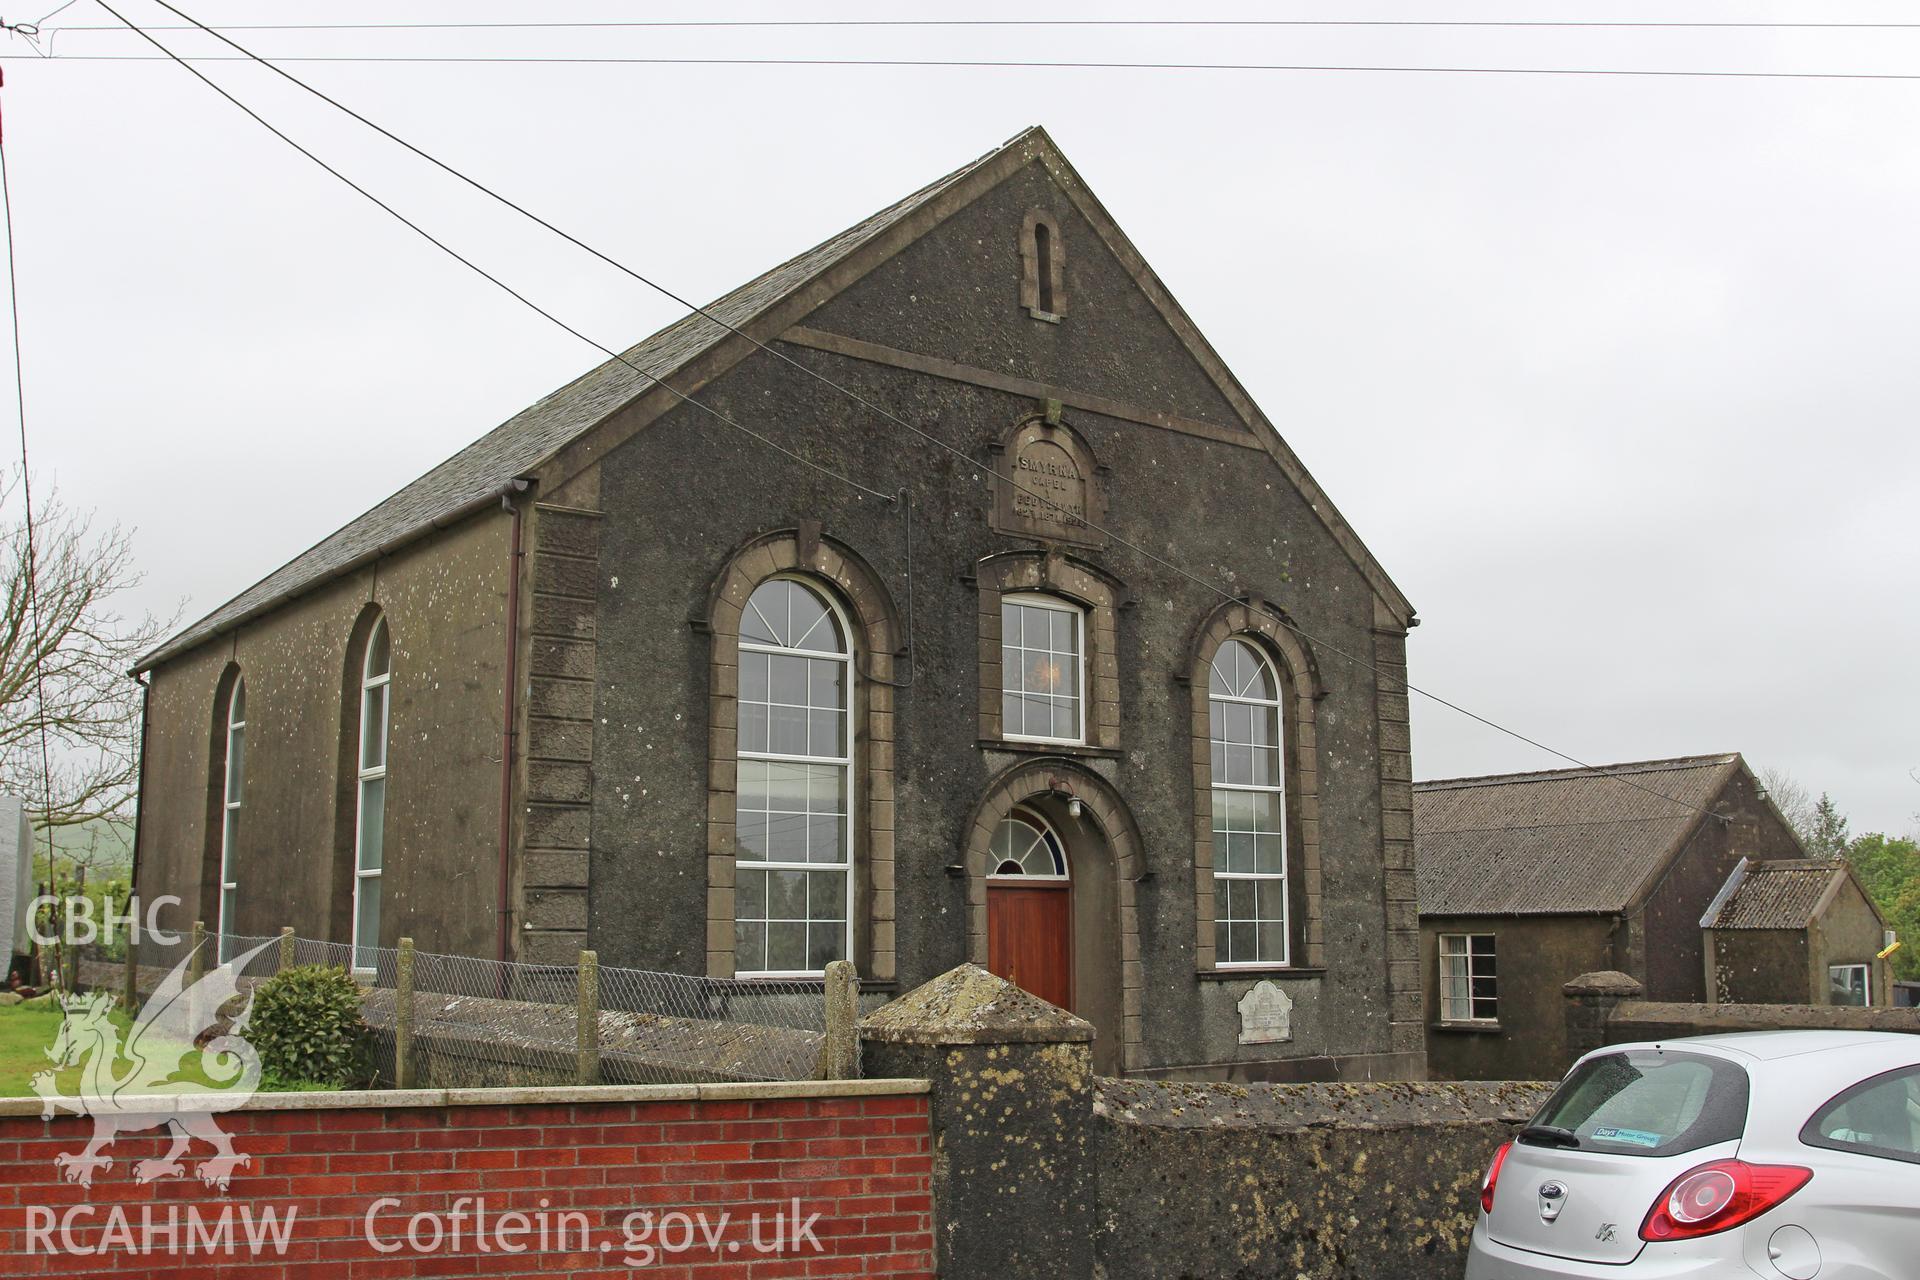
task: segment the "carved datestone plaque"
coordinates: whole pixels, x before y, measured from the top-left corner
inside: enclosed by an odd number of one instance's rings
[[[1285,992],[1270,981],[1263,980],[1256,983],[1238,1003],[1241,1025],[1239,1040],[1240,1044],[1257,1044],[1291,1041],[1291,1017],[1293,1002]]]
[[[992,524],[1000,532],[1089,546],[1103,546],[1104,539],[1086,524],[1105,520],[1098,469],[1086,444],[1070,426],[1041,417],[1020,422],[995,449],[995,471],[1001,478],[996,487]]]

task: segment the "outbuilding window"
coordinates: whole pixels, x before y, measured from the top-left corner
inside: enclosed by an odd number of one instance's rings
[[[1498,1018],[1498,987],[1495,936],[1486,934],[1442,934],[1439,939],[1441,1017],[1444,1022],[1496,1022]]]
[[[391,675],[391,646],[385,618],[377,620],[368,636],[362,667],[359,732],[353,907],[353,950],[355,970],[374,971],[380,935],[381,882],[384,858],[384,821],[387,778]]]
[[[1215,948],[1217,965],[1286,965],[1289,957],[1284,777],[1282,755],[1280,684],[1265,657],[1244,640],[1230,639],[1220,645],[1211,666],[1209,698],[1215,891]]]
[[[1002,599],[1002,723],[1004,736],[1010,739],[1068,744],[1084,744],[1085,614],[1076,605],[1052,596],[1014,593]]]
[[[237,923],[238,872],[237,865],[239,820],[244,800],[246,709],[244,679],[235,678],[229,697],[226,718],[219,869],[218,956],[223,962],[233,954],[232,936]]]
[[[1829,1003],[1833,1005],[1865,1007],[1871,1005],[1869,966],[1862,964],[1829,966]]]
[[[791,578],[772,578],[751,594],[740,623],[738,760],[734,931],[737,974],[745,975],[810,975],[851,954],[852,769],[850,632],[837,607],[806,584]]]

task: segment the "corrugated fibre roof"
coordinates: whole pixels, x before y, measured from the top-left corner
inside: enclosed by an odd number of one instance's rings
[[[1421,782],[1414,789],[1416,869],[1422,915],[1525,914],[1611,914],[1626,910],[1713,803],[1739,762],[1735,753],[1574,769]]]
[[[1749,863],[1742,869],[1740,881],[1720,905],[1717,915],[1702,924],[1717,929],[1802,929],[1812,923],[1817,906],[1837,877],[1847,874],[1844,860],[1780,860]]]

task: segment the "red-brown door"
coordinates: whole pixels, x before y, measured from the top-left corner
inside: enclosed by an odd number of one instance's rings
[[[1071,1010],[1073,1005],[1070,884],[1058,882],[1049,884],[990,884],[988,888],[988,970],[1058,1007]]]

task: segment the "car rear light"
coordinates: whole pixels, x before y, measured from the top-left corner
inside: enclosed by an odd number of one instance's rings
[[[1497,1184],[1502,1168],[1514,1144],[1510,1141],[1498,1149],[1484,1178],[1480,1196],[1480,1201],[1483,1212],[1490,1214],[1493,1207]]]
[[[1795,1166],[1756,1165],[1733,1159],[1705,1164],[1687,1172],[1670,1184],[1648,1213],[1640,1232],[1642,1240],[1657,1242],[1690,1239],[1719,1233],[1748,1222],[1778,1206],[1804,1187],[1812,1176],[1812,1170]]]

